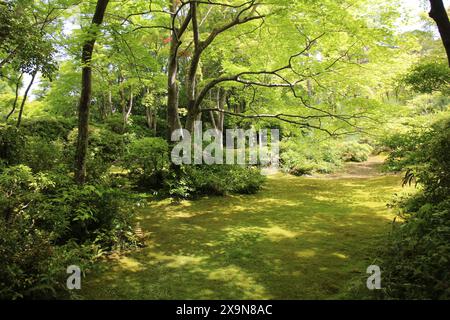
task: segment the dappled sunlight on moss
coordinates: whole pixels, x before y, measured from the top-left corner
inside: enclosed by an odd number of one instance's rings
[[[294,254],[297,254],[295,255],[301,258],[307,258],[314,257],[316,255],[316,251],[311,249],[306,249],[304,250],[298,251]]]
[[[348,259],[348,256],[347,255],[340,253],[336,252],[332,254],[332,255],[341,259]]]
[[[393,193],[401,189],[401,178],[393,176],[379,177],[368,179],[323,179],[301,178],[279,173],[270,177],[260,194],[244,196],[207,197],[194,201],[184,201],[176,204],[167,200],[153,202],[140,215],[141,226],[149,233],[147,247],[128,255],[128,262],[115,262],[113,269],[106,264],[102,270],[89,275],[83,294],[89,298],[170,299],[310,299],[339,297],[345,291],[348,281],[358,275],[364,275],[374,247],[380,237],[389,230],[393,215],[385,206]]]
[[[137,272],[142,271],[143,267],[143,265],[139,262],[132,258],[126,256],[124,257],[119,258],[118,263],[119,261],[119,266],[121,269],[125,269],[130,271],[133,272]]]
[[[236,287],[242,290],[241,299],[270,299],[271,297],[266,293],[264,288],[259,284],[250,276],[247,273],[237,266],[232,265],[223,268],[219,268],[213,271],[208,274],[208,279],[213,280],[218,280],[223,281],[225,286],[230,287]]]
[[[173,268],[177,268],[187,266],[199,265],[204,261],[206,257],[200,257],[184,255],[167,255],[159,253],[151,252],[148,254],[149,260],[149,264],[165,263],[167,267]]]

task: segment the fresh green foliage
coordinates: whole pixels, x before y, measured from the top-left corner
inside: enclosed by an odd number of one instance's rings
[[[25,138],[17,128],[11,126],[7,126],[3,127],[0,126],[0,158],[5,164],[12,165],[20,163],[22,156],[23,149],[25,145]]]
[[[264,176],[262,176],[259,169],[237,165],[206,165],[204,166],[183,166],[178,168],[178,172],[169,177],[166,182],[167,188],[170,195],[177,198],[187,198],[205,195],[224,195],[232,193],[241,194],[253,194],[260,190],[265,180]]]
[[[434,62],[416,65],[403,79],[406,85],[410,86],[412,90],[421,93],[432,93],[436,91],[448,91],[450,87],[450,74],[448,68],[448,64],[443,62],[438,63]]]
[[[404,154],[405,160],[409,165],[409,170],[406,178],[408,183],[413,177],[422,189],[417,195],[407,198],[402,198],[395,203],[400,212],[401,224],[395,227],[382,256],[385,269],[384,275],[386,286],[385,292],[388,297],[404,299],[448,299],[450,294],[448,266],[450,259],[450,175],[450,161],[448,156],[450,152],[450,122],[447,120],[434,125],[433,130],[426,133],[421,138],[413,140],[418,142],[412,149],[413,142],[408,140],[409,153]]]
[[[359,143],[355,141],[351,141],[349,142],[345,142],[342,147],[342,154],[341,156],[343,161],[362,162],[367,161],[369,156],[370,156],[373,151],[373,147],[365,143]]]
[[[124,161],[124,167],[129,170],[132,175],[136,178],[139,186],[144,187],[162,188],[165,176],[169,167],[169,148],[167,142],[160,138],[144,138],[133,140],[129,146]]]

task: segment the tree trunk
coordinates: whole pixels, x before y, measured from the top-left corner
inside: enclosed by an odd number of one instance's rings
[[[179,116],[178,105],[179,90],[177,82],[178,70],[178,50],[181,43],[180,38],[185,29],[186,29],[190,19],[190,14],[185,20],[180,30],[176,29],[175,25],[172,26],[170,45],[170,52],[168,64],[168,88],[167,115],[168,127],[169,131],[167,137],[170,142],[172,132],[181,128],[181,124]],[[178,0],[172,0],[171,17],[173,22],[176,20],[175,13],[178,7]]]
[[[186,81],[186,86],[188,102],[188,110],[186,122],[186,129],[192,133],[194,129],[194,122],[201,119],[201,114],[199,102],[197,100],[197,73],[203,48],[200,44],[199,35],[199,28],[197,20],[197,3],[193,1],[190,5],[191,11],[192,29],[193,33],[194,45],[194,51],[193,56],[190,63],[188,75]]]
[[[34,82],[37,71],[34,71],[30,82],[24,94],[24,96],[22,100],[19,112],[17,123],[17,127],[20,127],[23,113],[24,108],[26,100],[28,96],[28,94]]]
[[[86,160],[88,145],[89,116],[91,99],[92,83],[92,69],[90,64],[92,59],[92,56],[98,30],[98,26],[102,24],[104,16],[109,0],[98,0],[89,32],[89,37],[86,39],[82,49],[82,70],[81,93],[78,112],[78,134],[76,155],[75,164],[75,179],[78,184],[84,184],[86,180]]]
[[[449,18],[442,0],[430,0],[431,5],[431,9],[428,15],[435,21],[437,26],[447,55],[449,66],[450,68],[450,23]]]
[[[124,123],[124,132],[126,128],[126,127],[128,123],[129,115],[130,117],[133,106],[133,101],[134,97],[133,92],[131,87],[130,90],[130,97],[128,105],[128,110],[124,109],[123,119]]]
[[[220,89],[221,94],[219,102],[219,110],[224,110],[226,102],[227,102],[227,93],[224,89]],[[217,124],[218,128],[222,133],[224,130],[224,118],[225,114],[223,112],[219,112],[218,115],[218,119]]]
[[[23,75],[23,73],[21,73],[15,85],[15,97],[11,111],[5,116],[5,121],[7,122],[10,116],[15,112],[18,100],[19,95],[19,91],[21,82]]]
[[[108,93],[108,109],[111,114],[111,116],[114,112],[115,111],[113,107],[112,99],[112,95],[111,88],[109,88]]]

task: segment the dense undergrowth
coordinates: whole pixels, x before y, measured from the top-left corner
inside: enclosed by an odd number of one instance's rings
[[[450,299],[450,293],[450,213],[450,122],[448,118],[435,123],[432,127],[420,132],[408,132],[403,135],[397,135],[393,137],[391,146],[393,150],[387,161],[387,168],[406,171],[403,183],[417,185],[418,191],[413,195],[396,197],[392,204],[399,211],[399,218],[392,231],[385,248],[381,253],[383,268],[384,289],[381,297],[397,299]]]
[[[169,196],[175,198],[189,198],[207,194],[222,195],[229,193],[256,193],[265,181],[257,168],[234,166],[205,166],[172,168],[168,155],[169,146],[163,139],[139,134],[147,131],[130,129],[125,134],[113,131],[110,123],[91,127],[88,160],[88,181],[84,186],[77,185],[73,178],[73,163],[76,140],[76,130],[72,120],[26,120],[21,128],[6,126],[0,127],[0,254],[2,258],[0,264],[0,299],[37,298],[52,298],[68,296],[69,292],[65,289],[66,269],[69,265],[78,265],[85,272],[94,265],[95,260],[112,251],[125,250],[142,245],[142,239],[135,232],[135,212],[146,203],[147,195]]]

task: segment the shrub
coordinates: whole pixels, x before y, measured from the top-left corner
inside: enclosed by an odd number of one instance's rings
[[[71,130],[76,127],[76,122],[72,119],[66,119],[61,118],[57,119],[45,119],[27,120],[22,123],[20,130],[27,136],[37,136],[42,138],[48,141],[59,140],[66,140]]]
[[[121,115],[112,115],[104,120],[104,122],[106,126],[107,129],[115,133],[119,134],[123,134],[124,132],[124,125],[123,116]]]
[[[450,299],[450,274],[449,270],[450,258],[450,197],[445,201],[435,205],[426,202],[421,196],[410,199],[402,204],[405,208],[410,207],[402,212],[405,222],[395,227],[383,253],[383,273],[386,293],[389,297],[403,299]]]
[[[31,220],[22,217],[11,224],[7,224],[4,220],[0,219],[0,260],[0,299],[50,299],[70,296],[65,287],[67,275],[66,268],[71,265],[76,265],[85,271],[91,264],[97,252],[97,247],[90,245],[79,245],[72,243],[62,246],[56,246],[52,245],[49,235],[45,232],[36,228]]]
[[[40,137],[27,137],[25,146],[24,151],[23,163],[30,167],[34,172],[55,170],[54,169],[62,164],[64,144],[59,140],[53,141],[49,141],[44,139]]]
[[[133,205],[136,199],[119,190],[98,184],[97,185],[69,186],[59,189],[56,193],[48,195],[48,199],[33,208],[33,214],[39,227],[53,232],[52,238],[56,243],[64,244],[72,240],[79,244],[88,242],[98,244],[102,248],[106,250],[120,249],[132,245],[137,245],[138,241],[133,232]]]
[[[139,245],[140,241],[135,235],[133,229],[133,219],[134,205],[139,199],[124,192],[102,184],[78,186],[73,183],[71,178],[54,172],[33,174],[31,169],[23,165],[5,168],[0,174],[0,256],[0,299],[33,298],[44,298],[60,296],[64,289],[67,265],[75,264],[81,266],[90,264],[91,260],[97,257],[104,251],[121,249]]]
[[[89,142],[87,160],[87,167],[88,181],[99,181],[107,172],[113,164],[120,161],[126,149],[126,145],[128,142],[128,136],[117,134],[101,128],[91,127],[90,130]],[[65,157],[68,162],[69,167],[73,168],[74,162],[77,139],[77,129],[74,129],[69,135],[68,140],[69,140],[67,148],[65,150]]]
[[[448,67],[447,63],[443,61],[438,63],[434,62],[430,63],[422,63],[416,66],[403,78],[403,82],[407,85],[411,87],[414,91],[422,93],[431,93],[435,91],[439,91],[448,92],[448,88],[450,83],[450,75],[448,71]]]
[[[22,165],[5,168],[0,175],[0,206],[2,215],[6,222],[12,221],[19,215],[23,214],[23,210],[27,208],[32,201],[39,201],[42,195],[40,192],[52,186],[53,182],[44,174],[40,173],[33,175],[30,168]]]
[[[49,291],[53,291],[54,284],[46,278],[48,271],[52,252],[52,248],[48,239],[45,234],[34,229],[29,225],[22,221],[7,225],[4,219],[0,219],[0,254],[2,258],[0,260],[0,299],[15,299],[27,297],[37,294],[44,297],[48,295]]]
[[[176,198],[187,198],[204,195],[223,195],[231,193],[242,194],[252,194],[258,192],[261,188],[266,178],[261,174],[259,169],[252,167],[247,167],[236,165],[204,165],[200,166],[187,166],[179,167],[179,173],[172,172],[172,177],[165,182],[170,195]]]
[[[9,126],[4,127],[0,127],[0,158],[4,164],[9,165],[13,165],[21,163],[23,149],[25,145],[25,138],[23,134],[15,127]]]
[[[281,162],[284,169],[291,174],[300,176],[315,173],[330,173],[334,171],[342,165],[341,162],[339,151],[336,146],[331,143],[321,143],[307,139],[302,140],[288,140],[282,141],[280,150],[281,152]]]
[[[404,134],[398,133],[386,137],[382,143],[387,146],[390,151],[384,165],[385,170],[389,171],[398,172],[405,170],[418,163],[421,162],[424,155],[422,153],[425,149],[425,144],[427,144],[430,138],[430,135],[428,131],[422,132],[413,130]]]
[[[450,293],[450,161],[448,156],[450,152],[450,121],[437,123],[430,132],[425,133],[426,138],[419,139],[418,147],[408,148],[414,150],[406,155],[417,182],[422,186],[421,191],[415,196],[398,201],[396,205],[403,221],[400,225],[396,225],[388,242],[382,253],[385,283],[386,287],[385,291],[388,297],[404,299],[450,299]]]
[[[357,162],[363,162],[368,160],[368,158],[373,151],[373,149],[370,145],[353,141],[351,142],[347,142],[343,144],[343,148],[341,154],[342,160],[346,161]]]
[[[160,138],[143,138],[132,141],[128,148],[124,163],[125,168],[128,169],[137,182],[140,187],[152,187],[157,188],[162,187],[165,175],[167,172],[169,165],[169,148],[167,142]]]

